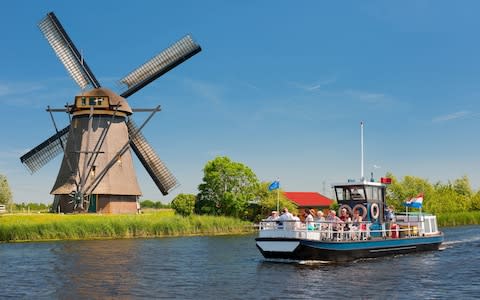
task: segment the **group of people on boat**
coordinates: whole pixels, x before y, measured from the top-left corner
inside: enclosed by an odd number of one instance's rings
[[[366,236],[369,226],[362,216],[366,214],[358,208],[348,210],[346,207],[340,207],[338,217],[336,211],[332,209],[328,210],[326,217],[324,211],[320,210],[316,211],[313,209],[305,208],[301,217],[294,213],[289,212],[288,208],[283,208],[280,215],[276,211],[272,211],[270,215],[266,220],[270,222],[269,225],[279,229],[301,229],[327,231],[332,231],[335,238],[340,233],[349,233],[349,237],[353,239],[360,239]],[[395,222],[394,208],[390,206],[385,208],[384,216],[387,236],[394,238],[399,236],[393,232],[398,228]]]

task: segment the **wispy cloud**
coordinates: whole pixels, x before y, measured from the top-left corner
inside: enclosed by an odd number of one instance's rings
[[[305,91],[313,91],[318,90],[324,87],[332,84],[336,82],[336,76],[331,78],[317,81],[309,84],[296,82],[289,82],[290,85],[296,88],[301,89]]]
[[[345,90],[344,94],[354,99],[356,99],[369,104],[388,104],[392,103],[392,98],[386,94],[362,91],[354,90]]]
[[[473,114],[472,113],[468,111],[459,111],[447,115],[439,116],[433,119],[432,122],[442,122],[451,121],[457,119],[461,119],[469,116]]]
[[[198,95],[216,105],[222,104],[223,95],[225,90],[222,86],[215,84],[210,83],[205,81],[189,79],[184,79],[184,83],[190,88]]]
[[[4,105],[20,107],[31,106],[35,107],[38,106],[44,106],[48,104],[54,104],[63,103],[70,99],[75,93],[75,86],[68,82],[66,77],[64,78],[54,78],[32,82],[24,81],[14,81],[12,82],[0,81],[0,104]],[[49,102],[45,102],[45,100],[49,100]]]

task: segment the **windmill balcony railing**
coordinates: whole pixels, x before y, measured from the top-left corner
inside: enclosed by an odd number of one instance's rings
[[[425,225],[426,220],[418,219],[420,220],[412,220],[407,223],[402,221],[387,223],[383,223],[361,222],[355,226],[351,223],[345,223],[331,222],[327,221],[306,223],[299,221],[290,220],[286,221],[273,221],[265,220],[259,223],[260,237],[283,238],[302,239],[322,241],[355,241],[377,239],[416,237],[431,234],[437,232],[426,232],[425,229],[430,225]]]

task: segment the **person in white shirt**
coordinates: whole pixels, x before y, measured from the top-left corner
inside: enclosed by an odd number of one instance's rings
[[[304,213],[305,219],[306,228],[309,230],[313,230],[314,228],[314,219],[311,213],[310,209],[306,208]]]

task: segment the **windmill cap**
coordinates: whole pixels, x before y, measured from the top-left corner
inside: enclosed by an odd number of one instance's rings
[[[127,115],[131,115],[132,114],[132,110],[125,98],[124,98],[112,91],[106,88],[100,87],[102,88],[95,88],[82,93],[76,96],[108,96],[109,98],[110,105],[115,106],[119,104],[118,111],[126,113]]]

